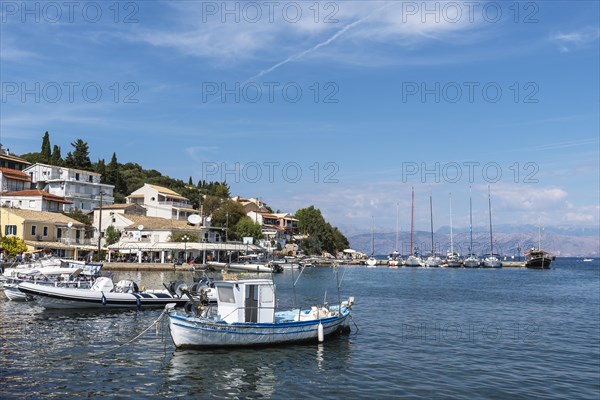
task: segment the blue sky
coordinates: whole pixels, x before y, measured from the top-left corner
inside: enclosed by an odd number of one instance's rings
[[[475,225],[487,222],[487,184],[491,185],[495,223],[599,226],[600,163],[599,122],[599,3],[594,1],[482,2],[392,2],[367,1],[301,2],[100,1],[96,2],[2,2],[0,70],[2,86],[0,130],[2,144],[18,154],[38,150],[44,130],[50,131],[52,143],[62,145],[63,156],[77,137],[89,142],[93,159],[109,158],[114,150],[121,162],[132,161],[174,177],[215,180],[227,179],[234,194],[261,198],[276,209],[289,212],[313,204],[347,233],[370,229],[372,215],[378,230],[394,229],[398,202],[403,231],[409,228],[411,187],[415,186],[415,228],[429,229],[428,195],[433,195],[436,226],[448,224],[448,193],[453,192],[454,225],[467,225],[469,185],[473,187]]]

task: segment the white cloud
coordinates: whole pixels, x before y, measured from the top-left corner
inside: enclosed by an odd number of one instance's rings
[[[262,17],[255,23],[249,22],[249,16],[242,11],[237,12],[239,19],[237,23],[221,9],[225,3],[214,3],[218,9],[215,15],[210,15],[195,3],[179,3],[171,8],[179,17],[178,29],[167,29],[137,30],[132,40],[145,42],[155,46],[172,48],[186,55],[204,58],[221,65],[255,59],[265,60],[274,63],[272,67],[263,69],[267,73],[281,65],[310,56],[327,57],[328,52],[336,53],[336,62],[344,62],[345,58],[339,54],[351,57],[358,48],[363,52],[369,49],[370,44],[379,42],[387,45],[409,47],[428,40],[443,40],[455,43],[460,42],[456,34],[481,26],[478,20],[470,20],[465,14],[456,20],[439,10],[436,16],[423,14],[422,10],[408,13],[403,2],[359,2],[327,3],[302,3],[302,17],[295,23],[288,11],[287,16],[278,8],[271,14],[266,7],[262,7]],[[450,2],[435,2],[441,7]],[[334,8],[325,8],[328,3]],[[425,7],[416,2],[417,7]]]
[[[585,27],[575,31],[565,33],[561,32],[551,35],[550,40],[558,44],[561,52],[565,53],[582,47],[589,43],[597,41],[600,37],[600,30],[596,27]]]

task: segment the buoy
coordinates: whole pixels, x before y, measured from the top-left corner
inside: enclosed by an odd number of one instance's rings
[[[324,335],[323,326],[320,322],[318,326],[318,340],[319,342],[323,342],[324,340]]]

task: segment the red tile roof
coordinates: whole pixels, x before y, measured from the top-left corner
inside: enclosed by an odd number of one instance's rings
[[[2,173],[5,177],[9,179],[20,180],[24,181],[31,182],[31,179],[29,175],[19,170],[12,169],[8,168],[0,168],[0,173]]]
[[[40,196],[44,199],[48,201],[52,201],[60,203],[71,204],[73,203],[64,198],[41,190],[23,190],[21,191],[5,193],[2,193],[2,196],[6,197],[7,196],[15,197],[28,196]]]

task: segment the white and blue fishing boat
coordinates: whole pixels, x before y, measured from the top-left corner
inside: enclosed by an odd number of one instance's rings
[[[166,306],[172,340],[177,348],[220,347],[261,346],[307,341],[322,341],[327,336],[349,330],[349,319],[354,301],[352,297],[338,305],[332,306],[325,304],[304,310],[298,309],[283,311],[276,311],[275,285],[271,279],[250,279],[246,280],[230,280],[216,281],[217,303],[216,307],[193,301],[182,309],[177,309],[175,303]]]

